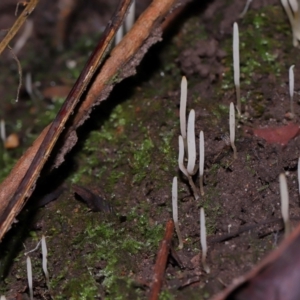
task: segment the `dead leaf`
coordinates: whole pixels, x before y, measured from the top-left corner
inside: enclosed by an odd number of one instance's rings
[[[281,244],[276,250],[272,252],[247,274],[234,280],[232,284],[219,294],[212,298],[212,300],[228,300],[226,299],[245,300],[251,299],[260,300],[293,300],[300,299],[300,271],[300,257],[299,253],[300,245],[300,224]]]
[[[289,124],[284,126],[274,127],[262,128],[258,128],[252,130],[254,135],[263,139],[268,143],[273,144],[271,143],[279,144],[283,146],[287,145],[289,141],[296,137],[300,133],[299,129],[300,129],[299,125],[292,123]]]

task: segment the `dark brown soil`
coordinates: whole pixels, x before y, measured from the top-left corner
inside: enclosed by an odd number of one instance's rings
[[[171,183],[174,176],[179,177],[179,219],[185,247],[180,251],[174,234],[174,248],[181,262],[169,258],[161,299],[208,299],[231,283],[234,278],[248,271],[268,253],[277,247],[283,238],[283,227],[280,210],[279,173],[285,173],[288,182],[290,201],[290,215],[293,227],[299,222],[300,214],[297,166],[300,149],[299,137],[293,137],[284,147],[279,143],[270,143],[252,134],[256,128],[282,126],[292,122],[299,125],[299,112],[298,97],[300,72],[299,49],[292,48],[292,39],[288,21],[278,0],[254,1],[244,19],[238,19],[246,1],[232,0],[228,1],[214,1],[203,4],[192,3],[168,32],[163,43],[153,48],[144,59],[136,77],[117,86],[107,103],[95,110],[87,124],[80,129],[80,142],[62,167],[40,183],[34,197],[20,216],[20,221],[1,244],[0,259],[0,291],[10,299],[26,299],[28,293],[24,252],[35,247],[42,235],[47,236],[51,290],[47,289],[40,265],[40,251],[31,253],[34,264],[34,294],[36,299],[144,299],[149,293],[155,259],[166,222],[171,216]],[[91,37],[106,24],[116,1],[80,4],[68,20],[65,33],[58,42],[56,28],[58,11],[54,2],[42,1],[33,17],[35,25],[33,34],[18,56],[24,64],[23,73],[31,72],[42,95],[45,87],[56,85],[70,86],[76,78],[76,72],[65,67],[66,60],[76,60],[79,66],[83,64],[96,39]],[[17,85],[16,68],[7,51],[0,61],[2,72],[0,89],[1,99],[1,118],[7,120],[9,132],[18,132],[23,146],[8,155],[14,160],[21,150],[27,147],[45,124],[41,121],[45,109],[54,110],[55,104],[53,99],[32,100],[23,87],[17,104],[12,101]],[[186,75],[189,81],[188,111],[193,108],[196,112],[196,136],[203,129],[205,138],[205,194],[197,204],[186,179],[178,170],[177,161],[179,126],[178,114],[179,102],[179,85],[182,75]],[[243,117],[238,121],[236,143],[238,158],[234,160],[231,148],[227,145],[229,104],[236,101],[232,72],[232,25],[235,20],[239,23],[241,47],[241,88]],[[85,204],[75,200],[73,183],[95,193],[95,200],[87,200],[91,209],[98,205],[92,202],[104,199],[112,206],[114,213],[91,212]],[[208,263],[212,272],[206,275],[201,264],[201,249],[199,239],[199,207],[204,206],[208,232]],[[290,108],[288,92],[288,67],[295,64],[295,118],[290,120],[285,117]],[[7,28],[14,21],[12,0],[0,3],[0,28]],[[40,208],[32,208],[45,195],[52,192],[63,183],[66,189],[57,199]],[[150,1],[138,1],[138,15]],[[89,45],[77,42],[87,36]],[[198,173],[193,178],[198,187]],[[64,45],[64,51],[55,49]]]

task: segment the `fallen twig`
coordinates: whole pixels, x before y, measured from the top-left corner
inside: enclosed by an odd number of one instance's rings
[[[74,116],[66,129],[60,138],[60,145],[63,144],[63,148],[57,157],[54,166],[58,167],[64,159],[64,155],[75,145],[77,141],[76,130],[89,116],[92,107],[106,99],[115,84],[125,78],[135,74],[135,68],[139,63],[147,51],[149,47],[161,39],[161,32],[160,28],[165,16],[169,14],[171,8],[174,4],[175,0],[154,0],[148,9],[144,12],[131,30],[111,53],[110,57],[105,63],[101,71],[95,79],[89,90],[85,99],[80,105]],[[64,127],[66,121],[79,99],[77,97],[85,88],[96,69],[95,67],[91,67],[91,59],[77,82],[81,82],[82,86],[73,88],[54,122],[47,127],[21,158],[10,174],[0,186],[0,241],[11,225],[13,220],[22,208],[34,189],[34,185],[45,162],[50,154],[57,139]],[[117,28],[117,23],[113,22],[107,27],[110,29],[114,28],[111,33]],[[113,34],[103,41],[108,44],[108,40],[111,40]],[[121,23],[121,14],[115,20]],[[74,102],[67,102],[70,98]],[[131,2],[123,0],[123,2]],[[184,0],[183,3],[188,2]]]
[[[164,17],[169,14],[172,6],[174,6],[175,0],[154,0],[144,13],[141,15],[132,28],[125,36],[121,42],[113,49],[109,58],[105,63],[99,74],[95,79],[87,95],[77,111],[72,123],[64,133],[61,139],[61,145],[60,150],[55,160],[54,166],[57,167],[64,161],[64,157],[77,142],[77,138],[76,129],[83,124],[90,114],[92,108],[107,98],[115,85],[119,82],[128,77],[133,76],[136,72],[136,68],[150,47],[162,39],[162,32],[161,27],[164,27],[165,22],[169,24],[169,17],[164,22]]]
[[[171,242],[174,230],[174,224],[173,220],[169,220],[166,225],[165,235],[164,238],[161,243],[158,253],[155,266],[154,268],[154,272],[152,285],[150,291],[149,300],[155,300],[159,298],[159,294],[162,286],[167,261],[170,251]]]
[[[46,161],[50,154],[69,117],[72,113],[82,94],[85,90],[90,82],[95,72],[102,62],[110,44],[123,20],[126,12],[132,0],[122,0],[116,12],[107,27],[102,37],[72,89],[54,121],[50,126],[33,159],[20,184],[11,196],[5,199],[0,202],[0,240],[11,225],[15,217],[23,207],[26,201],[33,191],[35,183]]]
[[[277,218],[279,219],[268,220],[255,224],[241,226],[240,228],[235,231],[231,233],[226,234],[216,237],[212,237],[208,239],[208,242],[211,243],[218,243],[226,241],[236,237],[243,233],[248,231],[252,231],[260,227],[276,223],[280,224],[280,230],[282,230],[284,226],[283,227],[283,222],[282,218]],[[299,221],[299,218],[295,217],[294,217],[290,219],[292,220]],[[200,240],[198,239],[195,243]]]
[[[8,32],[1,42],[0,45],[0,55],[8,45],[9,43],[17,33],[28,17],[33,11],[37,5],[39,1],[40,0],[32,0],[28,3],[27,3],[24,9],[13,25]]]

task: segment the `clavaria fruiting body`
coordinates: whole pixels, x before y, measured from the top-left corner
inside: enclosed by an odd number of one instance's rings
[[[172,191],[172,205],[173,219],[175,227],[179,242],[179,249],[182,249],[183,247],[183,241],[181,233],[179,228],[178,217],[178,188],[177,177],[175,177],[173,178]]]
[[[2,118],[0,121],[0,136],[3,143],[5,143],[6,139],[6,133],[5,122]]]
[[[234,105],[231,101],[230,105],[229,118],[229,123],[230,139],[230,143],[233,150],[234,155],[234,159],[238,158],[237,157],[237,150],[235,144],[235,114]]]
[[[186,114],[187,96],[187,80],[185,76],[183,76],[181,82],[180,102],[180,113],[179,111],[180,119],[180,125],[181,135],[183,139],[184,143],[185,146],[186,144],[187,133],[186,130]]]
[[[238,114],[240,115],[241,113],[241,108],[240,89],[240,65],[239,46],[239,32],[237,23],[235,22],[233,26],[233,60],[234,78],[234,82],[236,90],[236,97]]]
[[[27,256],[27,261],[26,259],[27,265],[27,270],[28,286],[30,296],[30,300],[33,300],[33,286],[32,271],[32,267],[31,260],[29,256]]]
[[[47,267],[47,255],[48,255],[46,243],[45,236],[43,235],[41,240],[42,254],[42,265],[43,271],[45,275],[46,281],[48,288],[50,287],[49,282],[49,275]]]
[[[204,143],[204,136],[203,131],[200,131],[199,138],[199,178],[200,192],[203,197],[204,193],[203,182],[204,168],[204,158],[205,154]]]
[[[285,10],[291,25],[293,38],[293,46],[297,47],[299,46],[300,34],[300,20],[299,9],[299,5],[297,0],[281,0],[281,2]]]
[[[137,1],[133,0],[131,5],[128,11],[128,13],[125,19],[125,28],[127,32],[131,29],[134,23],[135,19],[135,7],[136,3],[135,2]]]
[[[206,229],[205,218],[204,209],[202,206],[200,209],[200,240],[202,252],[202,264],[204,269],[206,273],[210,273],[210,269],[206,261],[207,255],[207,244]]]
[[[293,104],[294,88],[294,65],[292,65],[289,69],[289,86],[290,102],[290,108],[291,116],[294,117],[294,108]]]
[[[194,183],[192,179],[192,175],[194,174],[189,174],[186,167],[184,165],[184,144],[182,136],[180,135],[178,140],[179,142],[179,149],[178,164],[179,168],[186,177],[187,175],[188,180],[193,192],[195,200],[197,200],[200,198],[198,194],[197,188],[196,188]]]
[[[118,30],[115,37],[115,45],[119,44],[123,38],[124,34],[130,30],[134,23],[135,19],[135,0],[133,0],[128,10],[127,16],[125,18],[124,24],[121,25]]]
[[[190,176],[195,174],[196,150],[195,133],[195,111],[192,109],[190,112],[188,119],[187,136],[188,159],[187,170]]]
[[[290,229],[289,210],[289,199],[287,183],[285,174],[283,172],[279,177],[280,188],[281,204],[281,212],[284,223],[285,231],[285,236],[289,235]]]

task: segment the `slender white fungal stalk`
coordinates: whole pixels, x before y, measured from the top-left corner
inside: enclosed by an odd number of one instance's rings
[[[298,11],[299,7],[297,0],[289,0],[289,5],[290,3],[291,8],[295,15]]]
[[[246,4],[242,12],[243,13],[240,13],[239,17],[242,18],[246,15],[247,12],[252,1],[253,0],[247,0]]]
[[[45,275],[46,281],[46,285],[47,283],[48,288],[50,288],[49,281],[49,275],[47,267],[47,258],[48,252],[47,254],[47,249],[45,237],[43,234],[41,241],[42,253],[42,265],[43,271]]]
[[[189,114],[188,120],[187,131],[188,160],[187,171],[189,174],[190,175],[194,175],[195,173],[196,152],[195,132],[195,111],[192,109]]]
[[[135,19],[135,2],[137,1],[133,0],[131,5],[128,11],[128,13],[125,20],[125,28],[127,32],[131,29],[134,23]]]
[[[184,165],[184,143],[183,139],[181,135],[179,135],[179,140],[178,138],[179,144],[179,151],[178,162],[179,168],[182,172],[184,175],[188,177],[189,175]]]
[[[188,180],[193,192],[195,200],[197,200],[200,198],[196,187],[192,179],[192,177],[188,172],[184,165],[184,144],[182,136],[180,135],[178,140],[179,142],[179,149],[178,164],[179,168],[182,172],[188,179]]]
[[[300,195],[300,156],[298,159],[297,174],[298,172],[298,179],[299,193]]]
[[[230,105],[229,118],[229,123],[230,139],[230,143],[233,150],[234,155],[234,159],[238,158],[237,157],[237,151],[234,141],[235,143],[235,114],[234,105],[231,101]]]
[[[30,297],[30,300],[33,300],[33,287],[32,270],[32,266],[30,256],[27,256],[27,269],[28,285]]]
[[[294,89],[294,65],[292,65],[289,69],[289,86],[290,102],[290,111],[293,118],[294,116],[294,107],[293,103]]]
[[[115,39],[115,45],[118,45],[122,39],[124,35],[124,25],[122,24],[119,28],[116,34]]]
[[[39,241],[36,247],[33,249],[23,254],[26,256],[30,253],[31,253],[37,250],[41,242],[42,241]]]
[[[185,76],[182,77],[181,85],[180,104],[180,123],[181,135],[185,143],[183,144],[186,144],[186,138],[187,134],[186,129],[186,114],[187,96],[187,80]]]
[[[204,142],[204,136],[203,131],[200,131],[199,138],[199,178],[200,188],[200,192],[203,197],[204,193],[203,182],[204,168],[204,159],[205,155]]]
[[[30,72],[26,73],[25,80],[25,88],[27,92],[32,99],[33,95],[32,81],[32,77],[31,74]]]
[[[296,47],[299,45],[300,35],[300,21],[299,6],[297,0],[281,0],[281,2],[285,10],[289,20],[292,28],[293,42],[293,46]]]
[[[239,117],[241,113],[241,109],[240,90],[240,66],[239,47],[239,35],[238,24],[235,22],[233,26],[233,60],[234,78],[234,82],[236,90],[237,109],[238,111]]]
[[[283,173],[282,172],[279,176],[280,189],[281,203],[281,212],[284,223],[285,231],[285,236],[287,236],[289,234],[290,230],[289,211],[289,199],[287,183],[285,174]]]
[[[0,121],[0,135],[1,139],[3,142],[4,144],[6,140],[6,133],[5,122],[2,118]]]
[[[203,269],[204,269],[206,273],[210,273],[210,269],[206,261],[207,253],[207,246],[206,233],[205,216],[203,207],[201,207],[200,210],[200,240],[202,252],[202,261]]]
[[[1,295],[0,298],[0,300],[6,300],[6,297],[3,295]]]
[[[33,33],[34,25],[34,24],[33,20],[29,19],[27,19],[22,33],[20,36],[17,40],[13,48],[15,55],[17,55],[24,46],[32,34]]]
[[[172,203],[173,219],[175,227],[179,242],[179,249],[182,249],[183,247],[183,241],[181,233],[179,228],[178,217],[178,188],[177,177],[175,177],[173,178],[172,191]]]

